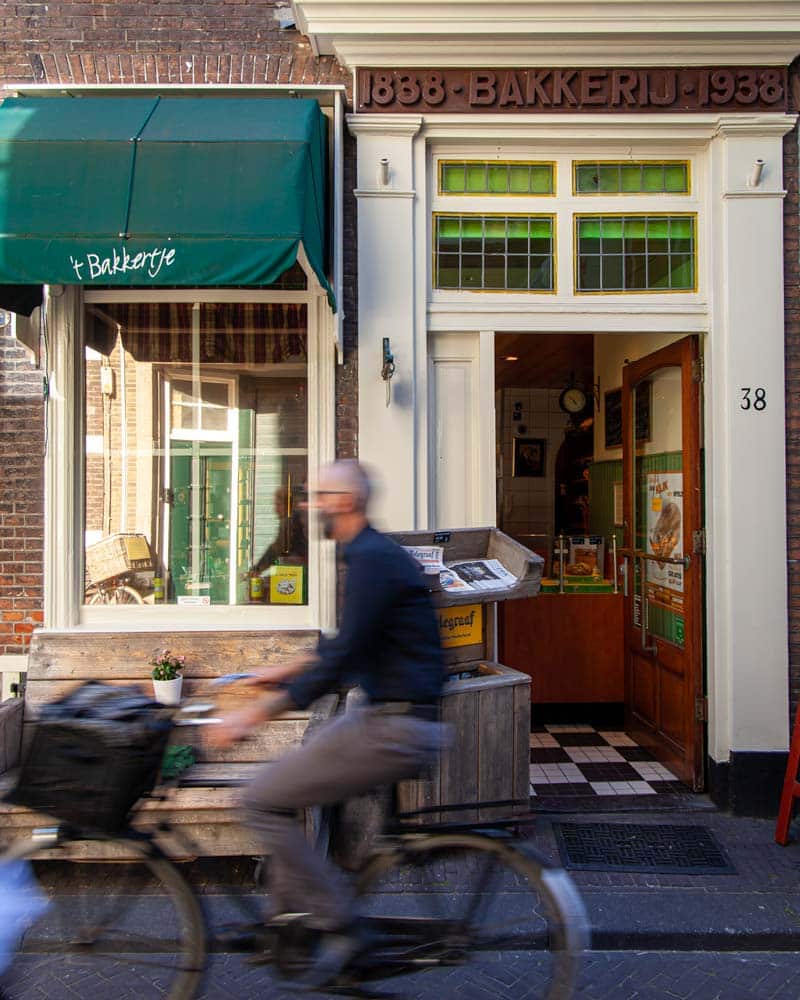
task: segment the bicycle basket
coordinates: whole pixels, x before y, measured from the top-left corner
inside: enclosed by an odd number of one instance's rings
[[[85,553],[86,572],[92,583],[97,584],[129,572],[142,571],[153,568],[153,560],[147,540],[143,534],[131,533],[117,533],[109,536],[87,547]]]
[[[80,828],[107,833],[119,832],[126,826],[128,815],[138,799],[154,787],[171,728],[169,713],[146,697],[136,688],[121,688],[90,681],[59,702],[46,706],[35,728],[29,751],[23,761],[16,787],[7,796],[8,801],[42,812]]]

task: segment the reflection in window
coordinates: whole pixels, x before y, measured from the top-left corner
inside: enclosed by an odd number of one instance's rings
[[[436,260],[434,287],[445,289],[553,291],[554,224],[552,216],[501,216],[451,215],[435,216],[435,238]]]
[[[577,261],[577,292],[617,291],[621,292],[695,290],[695,219],[692,215],[670,216],[577,216],[576,221]]]
[[[86,446],[85,518],[87,603],[176,604],[187,606],[308,603],[308,555],[306,513],[302,504],[308,472],[308,378],[306,307],[289,304],[102,304],[88,306],[85,388]]]

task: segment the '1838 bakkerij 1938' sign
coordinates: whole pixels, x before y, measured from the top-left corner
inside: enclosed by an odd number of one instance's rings
[[[523,68],[519,69],[358,69],[356,111],[363,112],[552,113],[609,112],[613,113],[779,111],[787,110],[787,69],[779,67],[710,68],[572,69]]]

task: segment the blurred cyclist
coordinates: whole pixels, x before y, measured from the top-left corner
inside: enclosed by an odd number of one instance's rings
[[[298,823],[297,811],[307,806],[333,804],[418,773],[439,746],[438,703],[444,677],[437,619],[419,566],[399,547],[371,527],[366,516],[371,483],[356,461],[340,461],[324,469],[315,499],[325,536],[343,544],[347,570],[340,630],[334,638],[320,638],[316,652],[261,671],[256,683],[285,685],[226,718],[214,734],[221,744],[244,737],[252,728],[293,708],[304,709],[325,693],[358,684],[366,695],[366,704],[341,714],[320,728],[306,744],[260,770],[245,793],[248,822],[259,831],[271,856],[270,886],[274,916],[291,913],[312,914],[305,922],[323,932],[313,965],[301,982],[313,988],[330,983],[360,948],[352,891],[341,873],[308,844]]]

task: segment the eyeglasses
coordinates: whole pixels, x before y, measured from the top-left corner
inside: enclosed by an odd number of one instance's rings
[[[342,490],[313,490],[311,491],[306,491],[301,495],[306,498],[310,498],[333,495],[350,495],[352,491]]]

